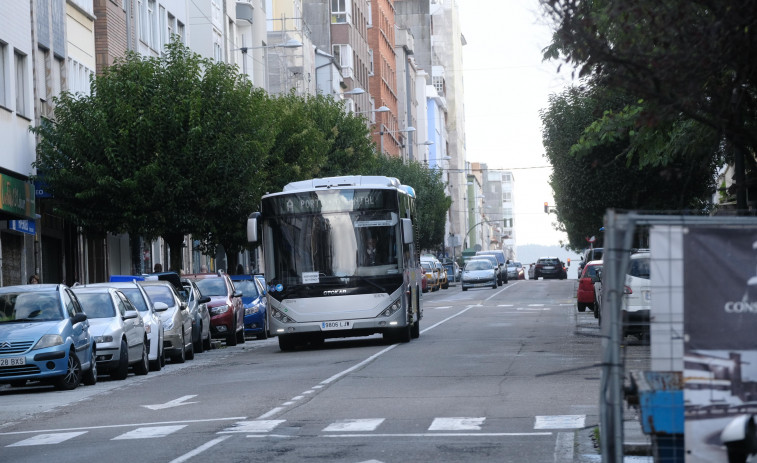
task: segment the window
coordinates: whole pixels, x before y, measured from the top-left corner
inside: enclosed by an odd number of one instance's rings
[[[351,4],[349,0],[331,0],[331,23],[351,23]]]
[[[504,191],[502,194],[503,196],[503,200],[504,202],[508,202],[512,201],[512,192],[508,191]]]
[[[0,106],[8,106],[7,98],[9,79],[6,73],[7,66],[6,62],[7,54],[7,44],[0,42]]]
[[[148,19],[149,36],[149,45],[154,49],[157,43],[156,18],[156,13],[155,8],[156,4],[155,0],[148,0],[148,6],[147,11]]]
[[[169,29],[166,23],[166,12],[164,7],[160,5],[160,12],[159,16],[160,26],[160,49],[161,51],[165,49],[165,46],[168,42],[170,38]]]
[[[41,70],[36,75],[38,94],[41,101],[46,101],[49,97],[46,76],[48,75],[47,68],[48,68],[47,64],[49,56],[49,50],[40,47],[36,56],[36,69]]]
[[[146,0],[138,0],[139,27],[139,37],[143,42],[147,42],[149,37],[148,22],[147,7]]]
[[[372,49],[370,49],[368,53],[369,57],[369,66],[368,64],[369,70],[369,76],[373,76],[374,74],[374,54]]]
[[[184,24],[179,21],[177,21],[176,33],[178,34],[181,43],[185,43],[185,28]]]
[[[351,46],[343,44],[336,44],[332,46],[333,54],[336,62],[338,62],[342,69],[342,74],[344,78],[349,78],[353,77],[353,55]]]
[[[26,64],[26,55],[16,52],[15,54],[14,52],[15,58],[16,96],[16,112],[18,115],[25,116],[28,114],[27,107],[27,99],[28,83],[26,79],[27,73]]]
[[[167,15],[167,34],[168,40],[167,42],[171,40],[175,30],[175,25],[176,21],[174,16],[169,13]]]
[[[68,75],[69,91],[74,94],[78,93],[82,93],[85,95],[90,95],[90,90],[89,79],[94,74],[93,70],[88,68],[84,65],[73,59],[69,58],[68,63]]]

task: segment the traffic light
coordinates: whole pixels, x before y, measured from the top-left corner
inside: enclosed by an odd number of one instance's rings
[[[549,213],[549,207],[548,202],[544,202],[544,211],[545,213]]]

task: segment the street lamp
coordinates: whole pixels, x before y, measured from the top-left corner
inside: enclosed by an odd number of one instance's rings
[[[411,126],[403,130],[389,131],[385,131],[384,129],[384,125],[382,122],[381,126],[381,130],[380,131],[375,133],[380,135],[380,153],[383,154],[383,136],[386,132],[388,134],[401,133],[409,133],[414,132],[416,131],[415,127]]]
[[[339,93],[339,95],[345,96],[349,96],[358,95],[366,93],[366,91],[359,87],[357,87],[353,89],[346,92]]]
[[[389,112],[390,110],[387,106],[382,106],[378,108],[377,109],[364,111],[356,112],[353,114],[363,114],[376,112],[381,113],[385,112]]]
[[[254,47],[248,47],[244,46],[239,48],[233,49],[231,51],[241,51],[243,55],[243,73],[247,74],[246,58],[248,50],[262,49],[279,48],[288,48],[290,49],[303,47],[303,43],[294,39],[290,39],[285,42],[279,44],[258,46]],[[266,68],[266,79],[267,77],[267,70]],[[266,87],[266,91],[268,90]]]

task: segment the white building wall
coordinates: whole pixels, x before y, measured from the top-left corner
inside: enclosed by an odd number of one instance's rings
[[[32,174],[31,164],[35,159],[35,140],[29,129],[33,119],[33,49],[31,29],[32,20],[29,2],[4,2],[0,16],[0,47],[2,47],[0,85],[0,138],[3,142],[3,148],[0,152],[0,167],[25,176]],[[16,54],[23,58],[21,73],[17,72]],[[22,92],[24,108],[17,107],[19,88]],[[17,75],[22,75],[22,81],[17,81]]]

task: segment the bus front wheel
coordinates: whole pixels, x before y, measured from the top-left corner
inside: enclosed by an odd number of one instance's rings
[[[297,337],[294,335],[279,335],[278,338],[279,346],[281,351],[292,351],[297,347],[298,343]]]

